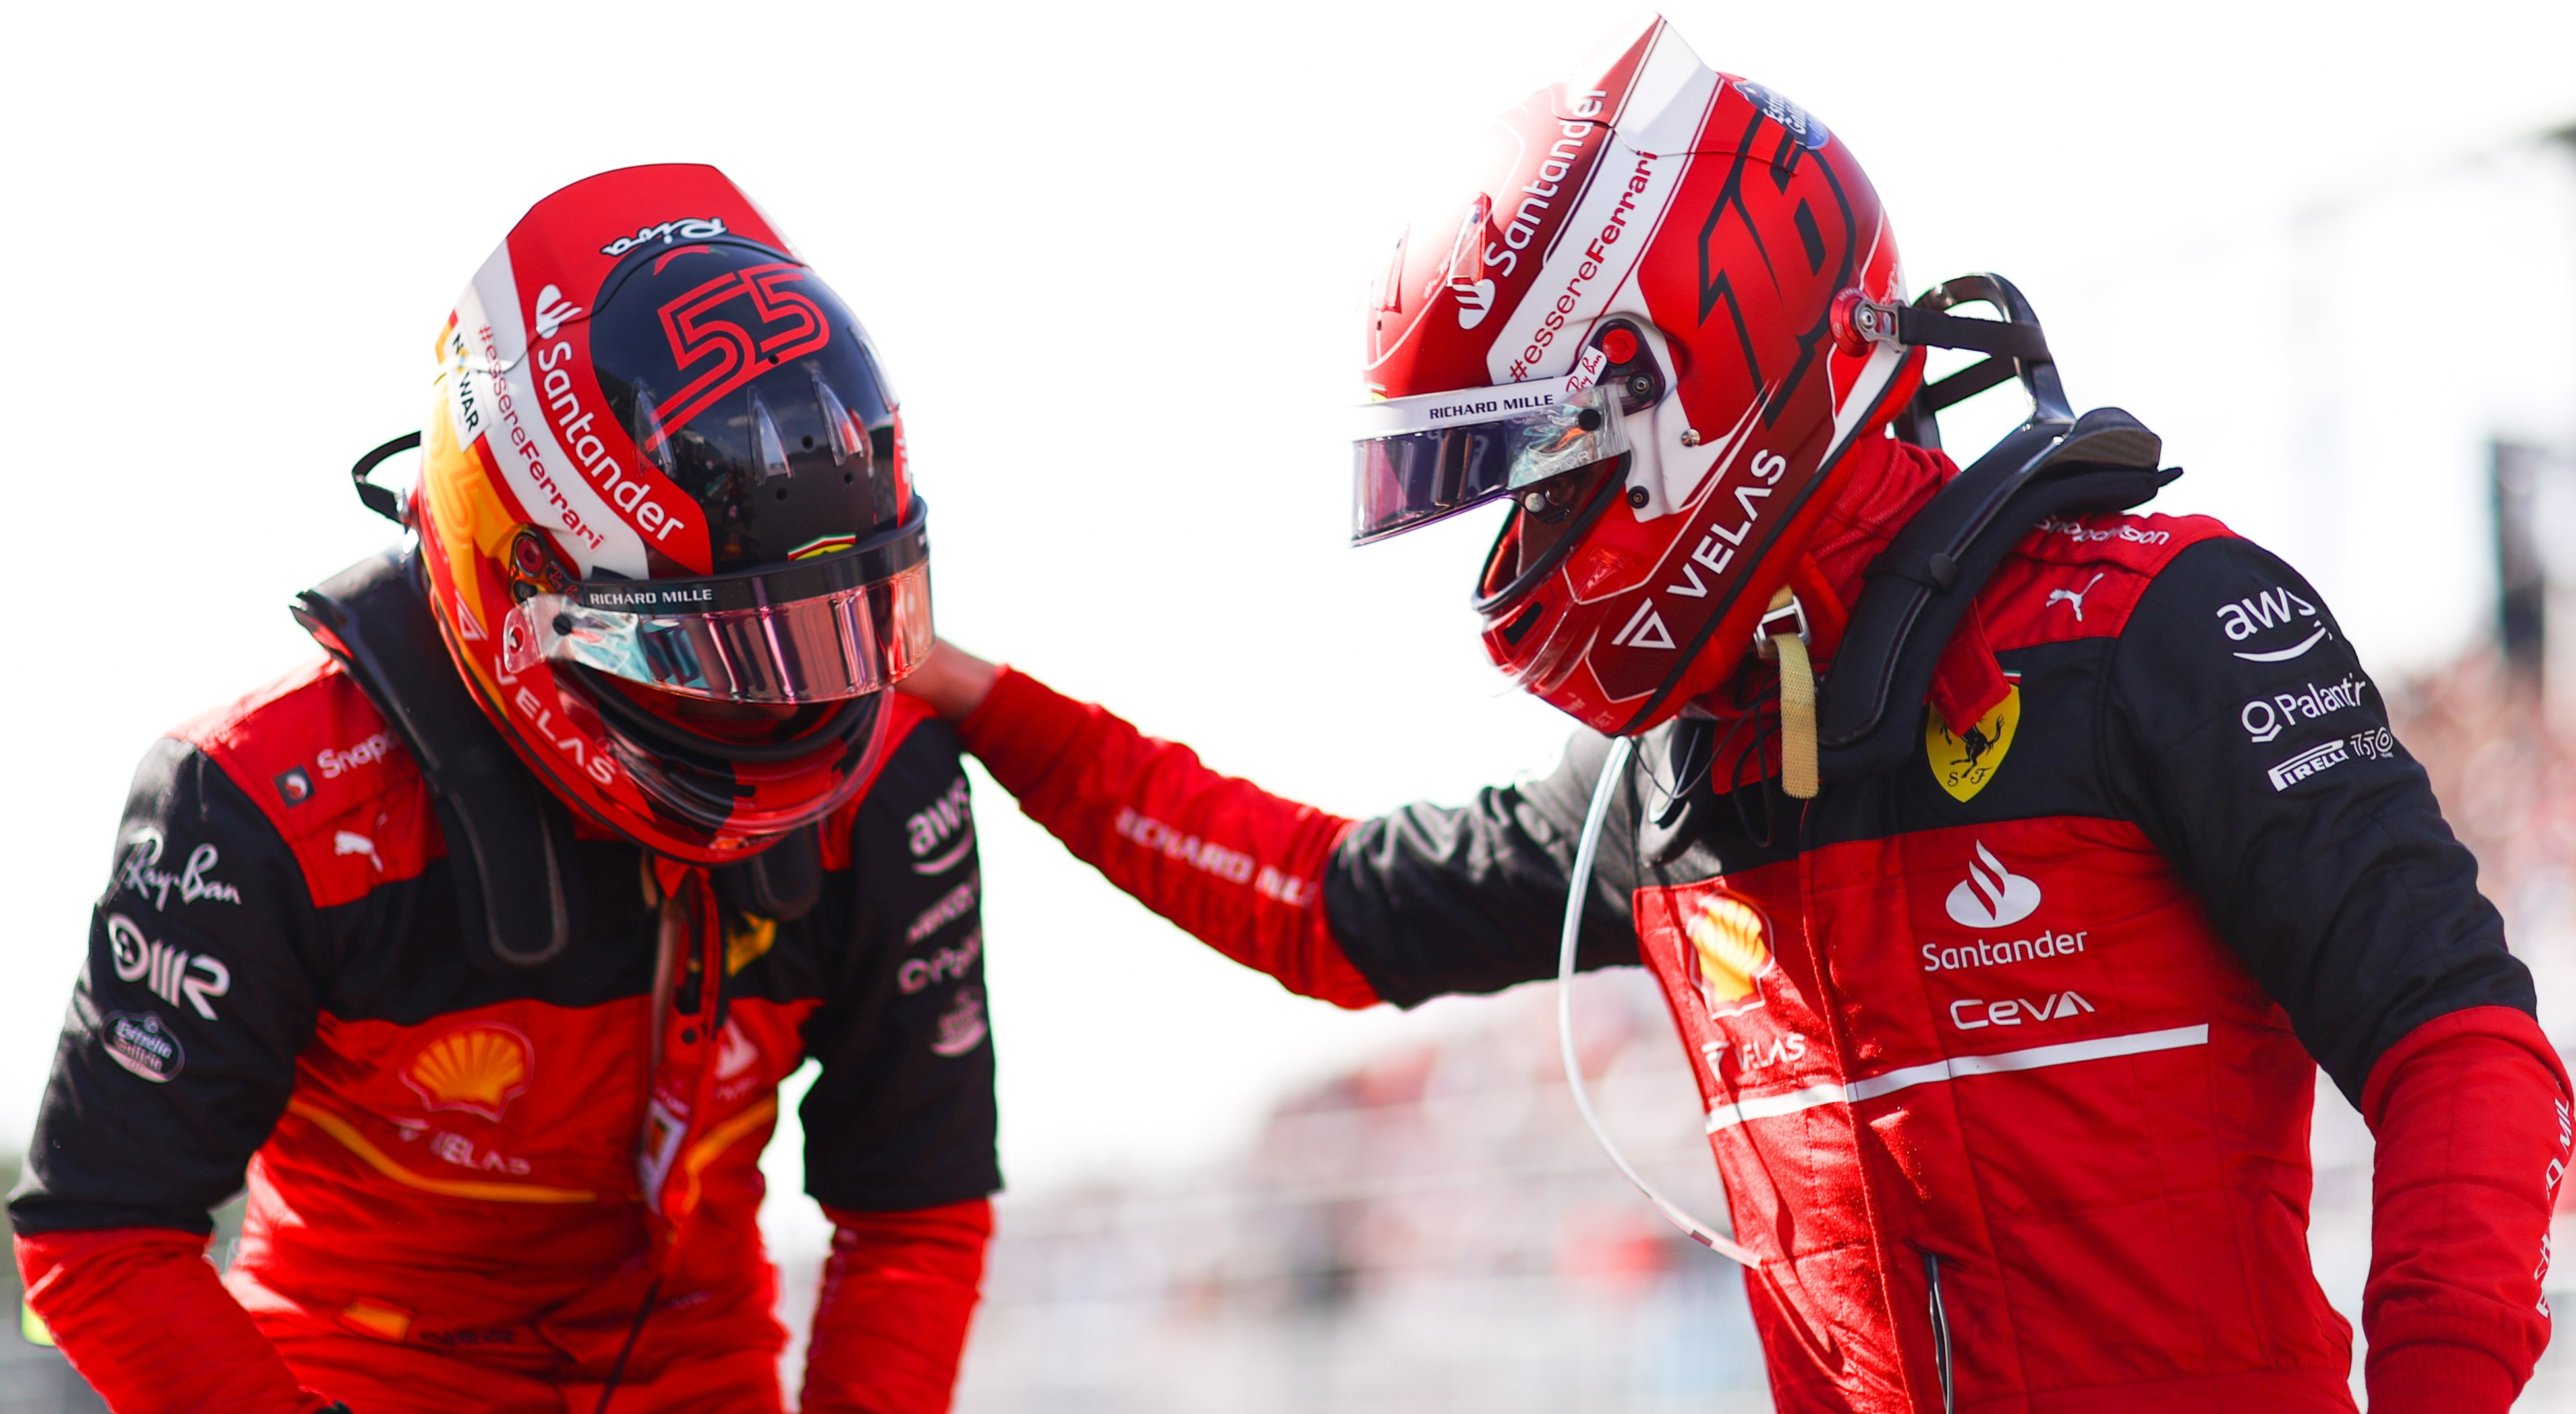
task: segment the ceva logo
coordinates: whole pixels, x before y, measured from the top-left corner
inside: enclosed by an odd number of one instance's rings
[[[1946,899],[1946,912],[1955,922],[1967,927],[1981,929],[2006,927],[2030,916],[2041,903],[2041,891],[2034,881],[2014,874],[1980,841],[1974,847],[1977,858],[1969,864],[1969,878],[1955,886]]]

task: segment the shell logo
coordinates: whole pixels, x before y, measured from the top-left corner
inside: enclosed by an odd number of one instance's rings
[[[1692,946],[1686,960],[1692,963],[1693,979],[1713,1018],[1737,1015],[1763,1005],[1755,980],[1772,966],[1772,954],[1765,940],[1765,924],[1761,914],[1745,901],[1728,895],[1714,895],[1701,900],[1698,912],[1685,923],[1685,932]]]
[[[527,1090],[533,1067],[533,1047],[524,1035],[513,1028],[496,1024],[479,1024],[450,1031],[423,1048],[401,1074],[404,1081],[431,1110],[460,1109],[497,1122],[510,1101]]]

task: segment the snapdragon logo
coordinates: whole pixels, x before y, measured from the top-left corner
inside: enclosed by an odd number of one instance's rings
[[[2033,880],[2013,874],[1979,841],[1974,847],[1977,858],[1969,864],[1969,878],[1955,886],[1946,899],[1946,912],[1961,926],[1980,929],[2005,927],[2029,917],[2041,903],[2041,891]]]

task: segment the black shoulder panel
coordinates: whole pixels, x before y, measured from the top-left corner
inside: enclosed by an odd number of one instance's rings
[[[319,978],[333,964],[297,860],[257,806],[209,759],[183,741],[164,739],[145,757],[129,793],[108,888],[93,909],[88,951],[63,1027],[22,1180],[9,1205],[20,1233],[139,1225],[210,1232],[209,1210],[241,1188],[248,1159],[272,1130],[293,1085],[296,1059],[314,1032]]]
[[[2183,549],[2147,589],[2118,641],[2105,702],[2105,760],[2127,809],[2205,903],[2214,927],[2288,1014],[2299,1036],[2348,1098],[2356,1099],[2378,1057],[2415,1027],[2450,1012],[2484,1004],[2536,1009],[2530,973],[2506,949],[2501,918],[2476,887],[2476,862],[2445,823],[2425,773],[2392,734],[2384,702],[2321,596],[2288,565],[2251,543],[2228,537]]]
[[[1001,1186],[996,1150],[995,1064],[982,963],[981,881],[971,805],[956,738],[947,724],[933,720],[916,725],[892,752],[857,813],[850,840],[852,917],[845,952],[835,960],[824,1006],[806,1023],[806,1046],[822,1070],[799,1109],[806,1139],[806,1191],[827,1206],[864,1211],[912,1210],[984,1197]]]
[[[1408,806],[1358,825],[1335,853],[1324,877],[1324,903],[1333,937],[1381,998],[1408,1007],[1450,992],[1484,993],[1555,974],[1573,859],[1590,797],[1607,755],[1608,738],[1586,731],[1572,737],[1556,770],[1527,784],[1483,789],[1465,807]],[[1578,961],[1585,969],[1638,962],[1630,898],[1639,874],[1635,848],[1638,795],[1633,774],[1614,799],[1591,882]]]

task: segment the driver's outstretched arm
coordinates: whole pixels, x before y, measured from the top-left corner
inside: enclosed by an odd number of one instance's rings
[[[1558,930],[1576,835],[1603,756],[1602,739],[1582,734],[1553,775],[1527,785],[1488,788],[1463,807],[1408,806],[1367,821],[1345,819],[1211,770],[1186,746],[1146,736],[1105,709],[1062,696],[1022,672],[978,666],[981,679],[944,693],[940,677],[911,688],[961,719],[960,738],[1027,813],[1122,889],[1234,960],[1271,974],[1293,991],[1357,1009],[1384,1000],[1408,1006],[1444,993],[1491,991],[1555,973]],[[1638,960],[1628,909],[1635,865],[1625,849],[1605,848],[1587,912],[1582,964],[1593,968]]]

